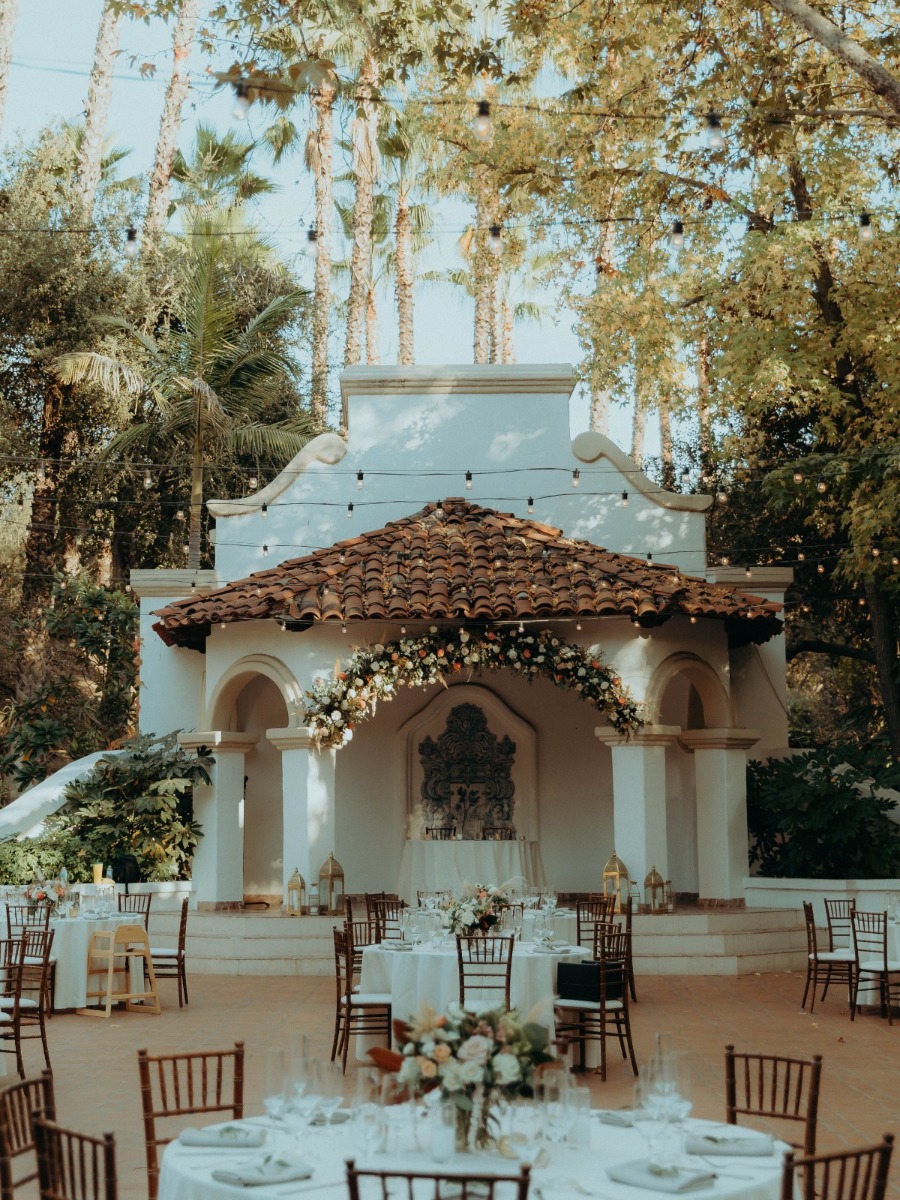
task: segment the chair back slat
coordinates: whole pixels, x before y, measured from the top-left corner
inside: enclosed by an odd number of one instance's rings
[[[114,1136],[110,1132],[97,1138],[69,1130],[42,1116],[36,1116],[33,1125],[38,1167],[38,1177],[41,1200],[117,1200],[117,1181]]]
[[[45,1069],[40,1076],[17,1081],[0,1089],[0,1200],[12,1200],[15,1189],[37,1178],[37,1165],[32,1121],[35,1112],[51,1120],[55,1119],[55,1104],[52,1073]],[[24,1173],[16,1174],[16,1165],[23,1167]]]
[[[737,1125],[739,1115],[758,1116],[781,1121],[799,1122],[804,1125],[804,1140],[798,1144],[807,1155],[815,1153],[818,1108],[822,1061],[821,1055],[803,1059],[775,1055],[736,1053],[732,1044],[726,1047],[726,1121]]]
[[[528,1200],[531,1167],[524,1164],[516,1175],[446,1174],[418,1171],[357,1169],[353,1158],[346,1161],[346,1171],[348,1200],[360,1200],[364,1196],[369,1200],[374,1195],[371,1187],[360,1188],[360,1182],[376,1184],[376,1193],[386,1200],[404,1196],[409,1200],[416,1200],[427,1195],[436,1200],[452,1195],[455,1200],[494,1200],[502,1196],[506,1200]]]
[[[512,961],[516,935],[504,936],[476,936],[458,935],[456,940],[459,977],[460,1003],[465,1008],[467,1002],[471,1005],[474,1001],[480,1008],[486,1002],[509,1007]]]
[[[791,1151],[785,1156],[781,1185],[781,1200],[795,1200],[799,1194],[804,1200],[883,1200],[886,1192],[894,1139],[892,1134],[885,1134],[881,1142],[876,1145],[812,1156],[797,1156]]]
[[[846,949],[852,948],[852,917],[856,907],[855,899],[849,898],[825,898],[824,902],[829,938],[829,950]]]
[[[145,929],[149,932],[149,919],[152,897],[152,893],[119,893],[117,899],[118,911],[142,915]]]
[[[236,1042],[233,1048],[228,1050],[152,1056],[144,1049],[137,1051],[144,1126],[150,1200],[155,1200],[158,1188],[159,1166],[159,1147],[168,1144],[179,1130],[174,1128],[175,1122],[166,1119],[221,1112],[228,1113],[235,1121],[243,1116],[244,1042]],[[157,1122],[167,1122],[164,1133],[158,1130]]]

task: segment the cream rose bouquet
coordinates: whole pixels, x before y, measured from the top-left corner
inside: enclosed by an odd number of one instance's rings
[[[464,884],[461,896],[452,899],[439,908],[442,926],[453,934],[469,935],[481,932],[486,933],[501,920],[502,910],[510,905],[509,885]]]
[[[413,1089],[430,1090],[439,1087],[444,1098],[456,1105],[458,1142],[462,1148],[472,1149],[490,1144],[495,1138],[491,1128],[496,1116],[491,1107],[498,1097],[532,1096],[535,1067],[555,1061],[554,1055],[548,1051],[549,1038],[546,1026],[522,1021],[517,1011],[500,1008],[473,1014],[454,1002],[443,1015],[427,1007],[407,1025],[395,1024],[401,1055],[398,1077]]]

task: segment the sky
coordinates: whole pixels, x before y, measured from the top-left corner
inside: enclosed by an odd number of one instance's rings
[[[83,113],[102,0],[20,0],[20,15],[15,32],[2,142],[20,136],[29,139],[55,119],[79,120]],[[121,167],[123,174],[147,173],[151,164],[171,61],[170,30],[162,21],[128,21],[124,23],[108,128],[109,142],[132,151]],[[298,155],[276,168],[261,160],[257,170],[277,180],[278,193],[259,199],[256,220],[288,258],[295,258],[302,285],[312,286],[312,264],[302,256],[307,228],[314,222],[311,182]],[[469,300],[459,300],[450,286],[431,285],[418,288],[416,306],[416,357],[418,363],[464,363],[472,361],[472,316]],[[222,134],[230,127],[259,137],[265,122],[251,107],[248,121],[238,122],[232,114],[233,96],[215,89],[204,75],[205,62],[196,48],[190,62],[194,85],[184,113],[180,147],[188,152],[196,122],[210,123]],[[556,300],[548,295],[548,315],[539,323],[521,323],[515,331],[518,362],[578,362],[581,353],[566,310],[556,315]],[[436,243],[423,270],[459,265],[456,243],[469,216],[462,204],[439,209]],[[389,296],[381,310],[383,364],[396,362],[395,320]],[[630,443],[630,417],[623,409],[612,412],[611,437],[627,451]],[[577,393],[570,408],[573,435],[588,428],[588,400]],[[156,78],[140,78],[139,65],[150,61],[157,66]],[[225,48],[228,64],[235,57]]]

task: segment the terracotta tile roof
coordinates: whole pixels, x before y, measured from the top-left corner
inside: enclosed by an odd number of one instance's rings
[[[452,498],[378,529],[343,541],[308,556],[293,559],[207,593],[185,598],[158,610],[155,628],[166,643],[201,648],[213,624],[277,618],[303,629],[317,621],[352,622],[377,619],[397,621],[460,619],[475,622],[571,618],[627,617],[645,627],[657,626],[676,614],[723,620],[732,644],[762,643],[781,631],[780,605],[684,574],[674,567],[607,551],[588,542],[568,539],[556,528]]]

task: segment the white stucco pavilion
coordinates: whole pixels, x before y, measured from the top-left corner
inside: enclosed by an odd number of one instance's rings
[[[188,638],[160,637],[158,610],[215,597],[228,584],[406,518],[443,497],[455,496],[646,562],[670,564],[680,572],[778,604],[791,576],[782,569],[706,569],[706,521],[712,498],[663,492],[609,440],[593,431],[570,437],[569,402],[574,380],[569,366],[352,368],[340,378],[347,435],[325,434],[314,440],[255,496],[208,502],[215,519],[215,570],[133,571],[130,581],[141,602],[141,729],[158,734],[178,727],[185,746],[209,745],[217,759],[212,783],[194,798],[203,834],[194,862],[194,894],[202,907],[226,907],[248,896],[278,896],[295,867],[310,881],[332,850],[345,869],[347,891],[394,890],[416,825],[420,778],[416,751],[425,735],[443,730],[452,704],[471,701],[485,713],[492,733],[516,743],[516,829],[537,847],[545,876],[560,890],[598,890],[603,865],[614,848],[639,882],[654,865],[677,889],[711,905],[741,906],[747,872],[746,757],[783,753],[788,741],[783,636],[773,629],[758,639],[735,637],[735,621],[676,613],[661,623],[644,625],[625,613],[590,618],[556,610],[533,621],[571,643],[597,647],[643,707],[646,725],[628,741],[589,703],[543,679],[530,684],[512,672],[492,672],[431,689],[403,688],[339,749],[317,749],[303,720],[304,693],[316,676],[327,676],[360,645],[393,640],[408,619],[353,619],[335,610],[327,619],[286,624],[274,614],[197,626]],[[458,626],[466,620],[424,618],[427,624]]]

